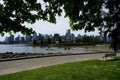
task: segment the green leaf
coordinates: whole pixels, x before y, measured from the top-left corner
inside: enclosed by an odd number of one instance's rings
[[[0,33],[1,36],[4,36],[4,33]]]

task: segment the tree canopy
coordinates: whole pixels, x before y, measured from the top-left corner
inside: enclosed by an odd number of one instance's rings
[[[116,41],[120,44],[120,4],[120,0],[2,0],[0,4],[0,33],[9,32],[13,31],[14,32],[19,32],[19,31],[25,34],[30,34],[34,31],[31,29],[30,29],[23,25],[25,22],[29,23],[33,23],[37,20],[45,20],[52,23],[56,23],[56,19],[55,16],[61,16],[62,11],[65,11],[65,17],[69,17],[70,22],[69,20],[70,27],[74,30],[84,29],[86,33],[86,31],[94,31],[95,28],[98,27],[100,31],[100,33],[105,33],[103,34],[107,35],[109,34],[112,38],[113,41],[118,40]]]
[[[23,33],[24,34],[30,34],[34,31],[31,29],[27,28],[27,26],[22,25],[27,22],[27,23],[31,23],[31,24],[35,22],[37,20],[42,20],[40,19],[48,21],[52,23],[55,23],[56,22],[55,15],[59,15],[60,17],[60,14],[62,11],[60,4],[56,4],[54,1],[50,1],[49,3],[44,0],[44,4],[36,2],[38,1],[36,0],[3,0],[2,2],[1,0],[0,7],[0,32],[1,34],[5,32],[11,32],[11,31],[15,32],[19,32],[19,31]],[[45,6],[42,6],[43,5]]]

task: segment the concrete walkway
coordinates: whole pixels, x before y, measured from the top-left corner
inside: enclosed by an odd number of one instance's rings
[[[102,59],[102,56],[106,53],[100,53],[96,54],[85,54],[75,55],[61,56],[56,56],[50,57],[38,58],[26,59],[22,60],[8,61],[0,62],[0,75],[2,75],[12,73],[18,72],[20,71],[33,69],[37,68],[44,67],[52,65],[65,63],[68,62],[72,62],[85,60],[96,59]]]

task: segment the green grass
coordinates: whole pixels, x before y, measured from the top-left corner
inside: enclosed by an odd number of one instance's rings
[[[27,71],[20,72],[12,74],[4,75],[0,76],[0,80],[119,80],[120,78],[120,58],[118,58],[115,60],[108,61],[94,60],[78,62],[68,63],[57,65],[46,67],[41,68]]]

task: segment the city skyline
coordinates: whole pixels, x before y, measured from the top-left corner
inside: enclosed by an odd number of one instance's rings
[[[30,36],[31,35],[25,35],[21,36],[21,35],[16,36],[12,34],[7,37],[4,38],[6,39],[2,40],[7,43],[10,43],[16,41],[14,42],[18,42],[21,41],[19,42],[23,41],[21,42],[27,41],[28,42],[36,40],[47,39],[49,38],[52,39],[56,36],[60,36],[64,38],[62,39],[71,40],[75,40],[77,38],[81,38],[83,36],[94,36],[92,35],[88,35],[84,34],[84,35],[79,34],[75,36],[74,33],[73,34],[69,28],[68,31],[67,29],[64,35],[61,35],[57,33],[53,34],[55,35],[49,34],[47,34],[35,33],[34,34]],[[99,34],[99,36],[100,36],[100,35]],[[102,37],[102,36],[101,35],[101,37]]]
[[[11,43],[9,44],[13,43],[11,44],[18,43],[28,43],[32,41],[35,41],[44,40],[42,39],[46,40],[51,39],[55,39],[57,37],[62,38],[64,42],[65,41],[74,41],[78,39],[82,39],[84,37],[95,37],[93,35],[84,35],[86,34],[83,35],[79,34],[76,36],[75,37],[74,33],[72,33],[70,29],[66,30],[66,33],[63,35],[62,35],[55,33],[54,35],[48,34],[50,35],[46,34],[44,34],[38,33],[40,34],[34,33],[34,34],[30,36],[31,35],[27,35],[21,36],[19,35],[15,37],[14,35],[10,35],[9,37],[5,37],[5,39],[3,43],[6,43],[8,44]],[[97,37],[101,40],[103,40],[103,36],[99,36],[101,35],[97,36],[96,37]]]
[[[61,17],[58,17],[57,15],[56,19],[57,23],[56,24],[48,23],[50,22],[40,20],[35,22],[34,24],[29,24],[27,23],[23,24],[29,28],[31,28],[38,33],[45,34],[52,34],[52,35],[56,33],[61,34],[59,35],[64,35],[66,31],[66,30],[70,29],[69,24],[69,19],[68,18],[64,18],[64,12]],[[85,34],[90,35],[99,35],[99,33],[97,29],[93,32],[89,32],[85,33],[84,30],[72,31],[70,31],[76,35],[80,34],[83,35]],[[6,35],[2,37],[1,35],[0,37],[0,41],[3,41],[7,35],[8,36],[10,35],[8,34],[4,34]],[[21,33],[17,33],[16,36],[21,35]]]
[[[83,33],[77,33],[77,31],[72,31],[70,28],[72,34],[74,34],[76,38],[78,35],[82,35],[83,36],[83,35],[88,35],[89,37],[91,35],[99,36],[99,34],[94,34],[95,32],[88,32],[88,33],[84,33],[82,30],[81,32],[83,32]],[[37,33],[37,36],[38,34],[42,34],[42,35],[52,35],[53,36],[54,34],[56,34],[56,33],[62,36],[66,34],[66,32],[65,33],[60,34],[58,32],[55,32],[55,33]],[[4,41],[6,37],[9,37],[10,36],[10,34],[6,34],[5,36],[0,36],[1,38],[0,38],[0,41]],[[16,37],[20,36],[20,37],[25,37],[25,35],[23,35],[21,33],[17,33],[17,34],[11,34],[14,35]],[[64,31],[67,31],[68,29]],[[88,34],[91,33],[91,34]],[[77,34],[76,33],[77,33]]]

